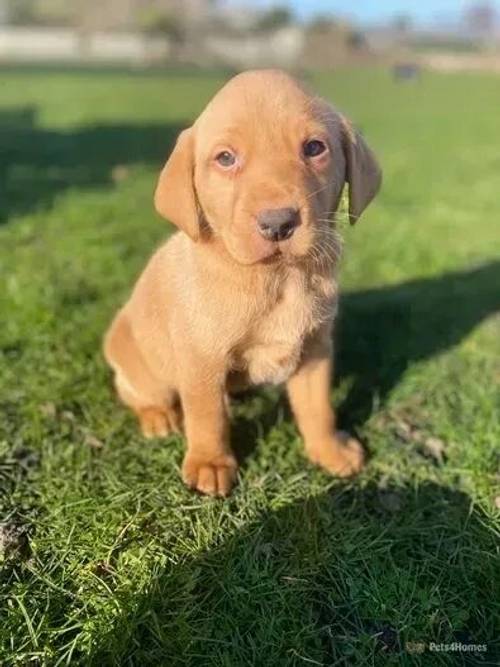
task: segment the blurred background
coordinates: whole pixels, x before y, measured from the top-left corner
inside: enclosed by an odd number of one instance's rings
[[[82,64],[119,64],[137,67],[181,66],[245,68],[267,65],[276,65],[299,69],[325,69],[376,62],[396,64],[407,61],[437,70],[500,70],[500,2],[489,0],[422,0],[418,2],[362,0],[354,3],[343,0],[292,0],[288,2],[229,0],[51,0],[0,0],[0,62],[42,62]],[[413,76],[408,70],[398,73],[403,76]]]

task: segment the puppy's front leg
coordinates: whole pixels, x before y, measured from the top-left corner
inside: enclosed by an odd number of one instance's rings
[[[309,342],[302,364],[286,384],[291,405],[304,441],[306,453],[312,462],[321,466],[331,473],[343,477],[355,474],[362,468],[364,458],[362,446],[356,439],[336,430],[335,415],[330,402],[331,348],[328,332],[321,332],[314,341]]]
[[[207,372],[203,377],[193,378],[184,385],[181,391],[181,397],[184,414],[187,449],[182,468],[183,480],[188,486],[206,494],[224,496],[228,494],[235,482],[238,465],[229,445],[229,427],[225,395],[225,378]]]

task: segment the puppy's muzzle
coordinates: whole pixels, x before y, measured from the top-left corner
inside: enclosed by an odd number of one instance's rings
[[[258,229],[261,235],[267,240],[274,242],[284,241],[290,238],[300,223],[299,213],[298,209],[290,208],[268,209],[260,211],[257,216]]]

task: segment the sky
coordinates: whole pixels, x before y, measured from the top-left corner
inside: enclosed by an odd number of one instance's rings
[[[278,4],[285,4],[291,7],[299,18],[306,18],[316,14],[325,13],[330,13],[355,19],[361,22],[380,22],[397,14],[409,14],[419,22],[428,22],[440,17],[445,18],[455,16],[478,0],[349,0],[283,0],[255,0],[251,4],[266,7]],[[500,10],[500,0],[493,0],[493,4]]]

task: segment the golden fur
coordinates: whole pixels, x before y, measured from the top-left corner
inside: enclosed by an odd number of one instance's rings
[[[283,72],[262,70],[243,73],[229,81],[215,96],[191,128],[183,131],[159,178],[154,200],[158,212],[178,226],[179,231],[157,250],[140,277],[128,302],[117,314],[105,338],[105,357],[114,371],[118,396],[137,413],[145,436],[164,436],[183,427],[188,444],[182,470],[185,483],[207,494],[227,495],[235,480],[238,465],[230,447],[226,395],[234,389],[261,383],[287,383],[288,396],[310,459],[336,475],[350,475],[362,468],[363,450],[355,439],[336,431],[335,417],[329,401],[331,374],[331,329],[337,305],[335,270],[339,254],[339,239],[331,220],[339,204],[345,181],[349,184],[351,222],[356,220],[380,188],[381,174],[373,154],[347,121],[324,101],[312,95]],[[259,231],[256,220],[261,210],[291,207],[299,211],[300,223],[291,237],[278,242],[265,239]],[[305,158],[303,146],[310,140],[320,140],[326,149],[322,155]],[[230,168],[220,165],[218,156],[228,150],[236,161]]]

